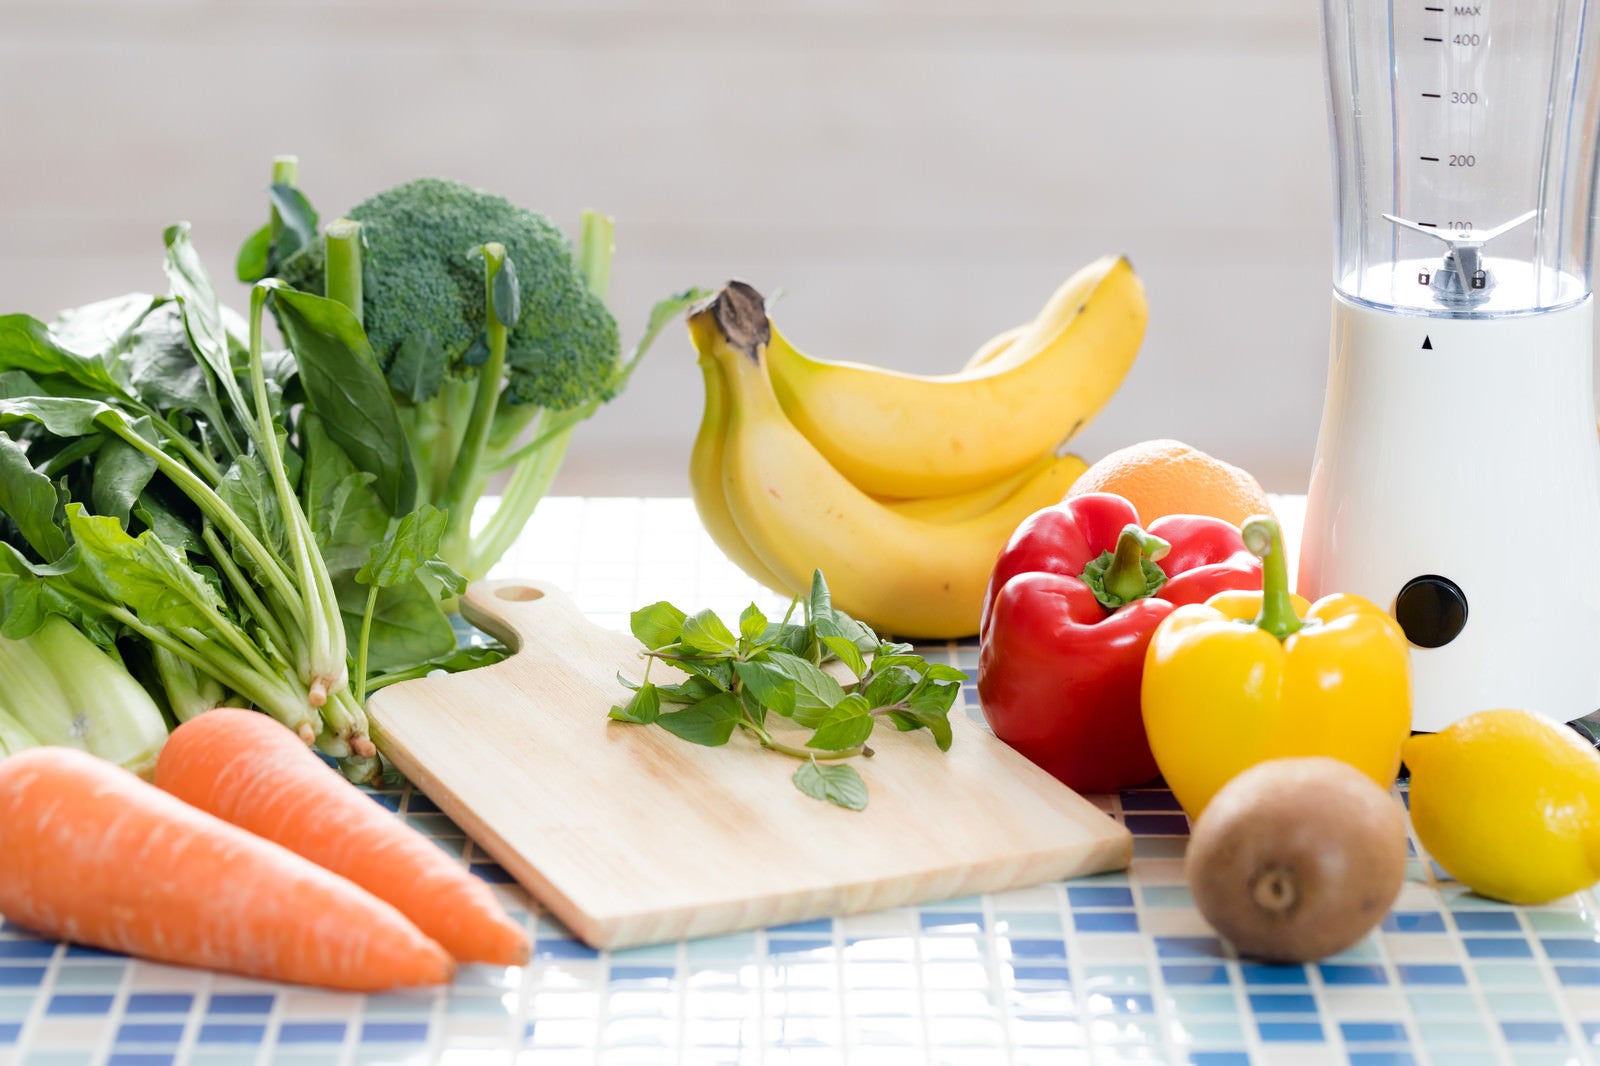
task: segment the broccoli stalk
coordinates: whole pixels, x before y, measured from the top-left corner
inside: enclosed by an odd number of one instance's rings
[[[522,444],[518,439],[530,420],[525,416],[519,423],[510,411],[500,431],[496,456],[490,467],[496,472],[510,470],[498,507],[466,554],[464,574],[474,579],[487,573],[516,539],[555,480],[578,425],[597,411],[603,399],[596,398],[578,407],[558,412],[540,411],[534,438]],[[607,298],[614,245],[614,223],[612,218],[587,210],[583,212],[578,260],[588,290],[602,302]],[[618,365],[601,396],[608,398],[622,391],[643,350],[638,346]]]
[[[505,364],[509,329],[515,325],[520,313],[520,297],[516,284],[514,263],[507,256],[504,245],[490,241],[481,247],[485,268],[485,310],[487,358],[476,374],[473,403],[453,468],[439,505],[449,516],[440,552],[445,561],[469,560],[471,549],[470,523],[476,500],[482,494],[484,478],[480,468],[498,403]]]

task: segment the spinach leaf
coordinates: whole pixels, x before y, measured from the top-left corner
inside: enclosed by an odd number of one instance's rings
[[[156,472],[156,461],[121,439],[112,438],[99,447],[93,467],[90,500],[96,513],[113,517],[126,529],[129,525],[134,507]]]
[[[103,363],[114,378],[117,369],[108,361],[123,345],[129,335],[156,306],[166,302],[165,298],[143,293],[132,293],[63,311],[48,326],[50,336],[58,345],[84,358]]]
[[[78,355],[57,343],[44,323],[23,314],[0,315],[0,371],[20,370],[37,375],[61,375],[89,388],[98,394],[115,394],[119,391],[117,383],[98,359]]]
[[[68,543],[57,519],[58,497],[56,489],[49,478],[35,470],[23,448],[8,435],[0,433],[0,512],[10,518],[30,547],[48,562],[56,560],[67,551]]]
[[[358,582],[380,588],[390,588],[418,578],[437,595],[441,591],[453,596],[465,591],[466,579],[437,557],[439,546],[447,525],[447,513],[429,504],[425,504],[401,518],[393,532],[372,548],[368,561],[355,575]]]
[[[375,671],[394,670],[449,654],[456,645],[456,633],[438,599],[416,581],[378,591],[369,640],[369,669]],[[367,605],[369,588],[355,581],[353,571],[333,577],[335,593],[351,648],[356,646]]]
[[[326,433],[346,452],[357,468],[375,473],[374,487],[389,513],[401,516],[413,508],[417,494],[417,478],[408,438],[391,391],[357,318],[339,302],[288,289],[275,290],[273,301],[278,320],[296,359],[308,406],[321,419]]]
[[[188,223],[180,223],[167,228],[164,234],[167,250],[165,269],[174,295],[180,304],[181,314],[193,351],[212,372],[205,380],[213,402],[220,403],[216,390],[220,386],[227,400],[237,412],[246,413],[253,409],[246,402],[233,368],[230,341],[218,299],[201,262],[190,240]],[[239,454],[242,450],[225,423],[215,426],[230,454]]]
[[[67,506],[67,519],[81,566],[72,576],[75,582],[84,585],[103,599],[125,605],[147,624],[174,629],[191,629],[207,634],[215,633],[226,609],[215,588],[150,531],[132,538],[113,517],[89,515],[79,503]]]

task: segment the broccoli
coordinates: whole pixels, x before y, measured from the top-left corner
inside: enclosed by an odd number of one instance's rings
[[[272,274],[297,289],[326,295],[356,312],[394,396],[418,477],[415,507],[433,503],[449,515],[439,555],[469,580],[484,576],[516,537],[551,484],[577,425],[619,392],[660,328],[704,293],[693,289],[659,302],[638,345],[622,357],[617,324],[605,306],[612,250],[612,221],[586,211],[577,250],[547,218],[488,193],[451,181],[430,178],[411,181],[369,198],[317,236],[317,214],[294,185],[298,167],[287,157],[275,162],[271,221],[240,250],[239,271],[242,281]],[[495,475],[505,476],[499,508],[474,538],[470,531],[473,508]]]
[[[499,197],[453,181],[425,177],[382,192],[351,209],[347,217],[362,224],[362,314],[368,338],[392,384],[403,398],[419,403],[434,398],[447,377],[472,377],[482,356],[485,331],[484,266],[475,251],[490,241],[500,243],[516,266],[523,314],[508,333],[506,403],[566,410],[597,396],[606,398],[619,353],[618,326],[599,295],[591,291],[575,263],[572,245],[548,219]],[[318,238],[285,261],[277,276],[298,289],[320,293],[325,289],[326,238]]]

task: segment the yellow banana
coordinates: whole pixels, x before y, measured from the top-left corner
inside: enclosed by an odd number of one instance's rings
[[[1109,257],[1094,262],[1070,278],[1015,340],[983,364],[951,375],[923,376],[855,363],[822,361],[802,354],[774,330],[766,349],[773,386],[784,412],[840,473],[869,494],[901,498],[951,494],[977,489],[1016,472],[1042,453],[1071,438],[1105,405],[1125,377],[1143,338],[1148,313],[1142,286],[1126,259]]]
[[[722,485],[724,441],[728,423],[729,399],[723,372],[714,360],[702,355],[699,360],[705,386],[705,407],[691,455],[689,474],[692,494],[701,522],[722,552],[747,574],[765,586],[782,593],[793,591],[771,572],[744,540],[729,512]]]
[[[1015,527],[1016,517],[1000,507],[963,521],[935,522],[904,516],[864,493],[828,461],[785,416],[767,373],[766,357],[773,337],[760,293],[736,281],[689,318],[690,332],[699,353],[720,365],[730,400],[722,458],[724,500],[744,541],[787,588],[806,588],[814,569],[823,569],[837,607],[885,632],[904,637],[944,639],[969,635],[977,630],[983,594],[996,557]]]
[[[976,368],[992,361],[1008,350],[1014,341],[1027,329],[1029,324],[1025,324],[1007,330],[991,338],[978,348],[963,367],[964,371]]]
[[[1061,502],[1072,484],[1087,468],[1087,463],[1077,455],[1048,453],[1018,473],[984,488],[965,493],[943,496],[881,501],[888,508],[904,516],[929,521],[958,521],[974,518],[996,508],[1003,508],[1014,515],[1016,525],[1036,510]]]

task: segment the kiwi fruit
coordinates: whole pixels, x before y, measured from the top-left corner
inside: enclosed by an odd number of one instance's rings
[[[1329,757],[1271,759],[1244,771],[1219,790],[1193,828],[1186,861],[1187,879],[1198,910],[1240,953],[1267,961],[1300,963],[1318,960],[1354,945],[1383,918],[1403,887],[1407,857],[1407,822],[1399,804],[1380,786],[1350,765]]]

